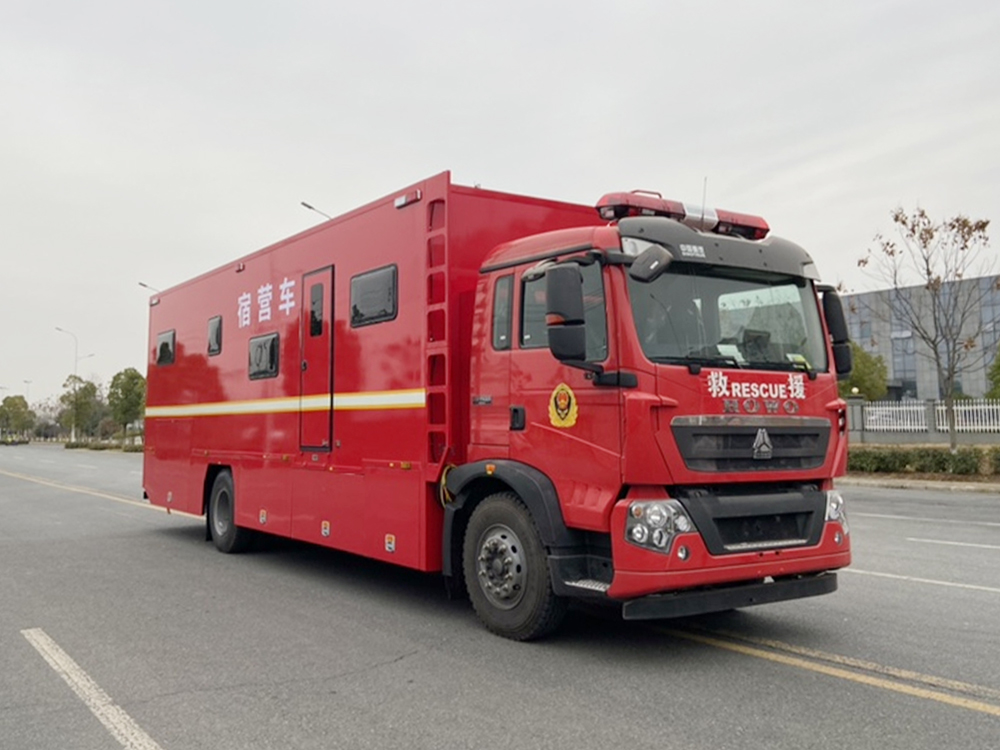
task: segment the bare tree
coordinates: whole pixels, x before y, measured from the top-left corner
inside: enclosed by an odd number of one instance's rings
[[[961,214],[936,223],[921,207],[909,214],[899,206],[891,214],[899,242],[878,233],[874,240],[875,245],[857,263],[880,282],[889,286],[886,299],[889,315],[906,328],[925,346],[916,353],[931,360],[936,369],[940,399],[945,399],[952,452],[957,449],[954,409],[955,385],[962,372],[980,367],[988,352],[977,344],[984,327],[981,312],[982,303],[1000,286],[995,260],[987,257],[989,219],[971,219]],[[988,277],[988,283],[981,283],[979,277]]]

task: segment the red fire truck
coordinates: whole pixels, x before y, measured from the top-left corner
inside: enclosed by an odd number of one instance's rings
[[[152,297],[143,489],[152,504],[207,517],[207,533],[222,552],[239,552],[259,532],[289,537],[444,576],[452,590],[465,590],[487,628],[510,639],[533,639],[555,630],[572,598],[616,604],[631,619],[684,616],[831,592],[851,553],[843,499],[832,484],[846,466],[846,412],[836,382],[852,368],[845,323],[837,292],[819,284],[815,265],[802,247],[774,237],[761,217],[687,206],[647,192],[611,193],[590,207],[458,186],[444,172]]]

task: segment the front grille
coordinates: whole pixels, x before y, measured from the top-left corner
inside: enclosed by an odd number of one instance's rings
[[[766,420],[715,418],[679,418],[672,422],[671,429],[681,455],[687,467],[693,471],[714,472],[754,472],[813,469],[823,465],[830,437],[830,424],[828,420],[806,418],[798,419]],[[763,440],[769,446],[769,450],[757,449]]]

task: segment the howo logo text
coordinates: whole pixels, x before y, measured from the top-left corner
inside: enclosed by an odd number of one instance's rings
[[[724,372],[715,370],[708,373],[707,386],[710,396],[714,398],[722,398],[722,412],[729,414],[745,413],[750,414],[797,414],[800,410],[799,401],[805,399],[805,376],[799,373],[789,373],[786,382],[732,382]]]

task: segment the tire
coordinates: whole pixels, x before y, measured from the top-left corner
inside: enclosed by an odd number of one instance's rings
[[[219,551],[226,553],[238,553],[248,549],[253,532],[235,525],[235,495],[233,479],[229,470],[223,470],[217,475],[213,484],[208,507],[208,526],[212,540]]]
[[[487,497],[473,511],[465,535],[463,553],[463,570],[469,597],[480,620],[493,633],[517,641],[533,640],[549,634],[558,628],[566,614],[567,602],[553,593],[547,556],[529,511],[516,495],[505,491]]]

